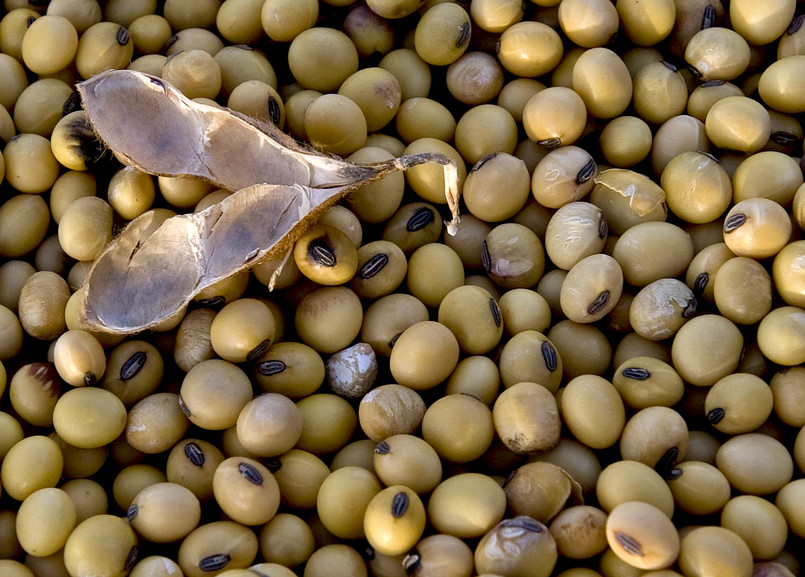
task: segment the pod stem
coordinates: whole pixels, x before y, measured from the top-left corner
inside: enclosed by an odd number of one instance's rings
[[[457,233],[457,226],[460,221],[459,212],[459,202],[460,194],[458,169],[455,161],[445,155],[432,152],[425,152],[392,159],[368,165],[378,170],[377,177],[382,177],[390,173],[398,171],[404,171],[416,166],[424,164],[438,164],[443,166],[444,174],[445,198],[451,213],[451,220],[444,222],[448,232],[451,236]]]

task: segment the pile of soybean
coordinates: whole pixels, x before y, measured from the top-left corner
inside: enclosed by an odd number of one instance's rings
[[[805,192],[801,164],[805,102],[805,16],[796,0],[468,0],[347,0],[5,0],[0,25],[0,454],[0,573],[5,577],[202,577],[405,577],[633,577],[799,576],[805,526]],[[121,164],[79,124],[61,119],[81,109],[74,84],[110,68],[128,68],[159,76],[190,97],[272,123],[317,149],[362,163],[422,152],[439,152],[457,160],[463,193],[459,231],[449,236],[441,166],[421,166],[366,185],[330,211],[298,241],[271,293],[267,288],[277,262],[263,263],[205,290],[178,319],[132,337],[87,331],[81,320],[82,285],[94,259],[128,221],[153,208],[163,217],[205,209],[232,193],[197,180],[152,176]]]

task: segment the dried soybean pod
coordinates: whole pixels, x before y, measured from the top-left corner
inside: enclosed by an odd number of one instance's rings
[[[513,518],[503,520],[485,534],[476,547],[474,557],[476,570],[480,574],[502,574],[521,575],[525,577],[547,577],[552,574],[558,557],[557,544],[546,526],[538,521],[527,516],[518,516]]]
[[[87,519],[76,526],[68,538],[64,548],[64,563],[69,572],[75,575],[86,574],[126,575],[136,561],[138,553],[138,543],[136,535],[126,519],[110,515],[97,515]]]
[[[627,502],[621,504],[611,511],[606,523],[606,534],[608,543],[618,557],[630,565],[642,569],[662,569],[670,566],[676,561],[680,548],[680,540],[676,529],[670,519],[663,512],[649,504],[640,502]]]
[[[550,450],[560,441],[561,425],[557,403],[552,393],[545,387],[533,382],[520,382],[509,387],[500,394],[494,404],[492,414],[496,432],[509,449],[518,453],[530,453],[541,450]]]
[[[191,252],[179,258],[172,253],[170,270],[176,274],[187,273],[186,282],[162,293],[173,297],[174,303],[157,302],[149,297],[150,308],[142,298],[132,297],[133,308],[140,311],[139,319],[133,320],[131,311],[112,313],[124,320],[116,325],[90,314],[96,322],[111,331],[126,332],[136,328],[144,328],[179,304],[178,300],[253,264],[265,256],[284,254],[292,241],[301,234],[318,215],[361,183],[427,160],[436,159],[448,166],[445,181],[452,191],[448,204],[457,211],[456,165],[440,155],[424,154],[362,167],[301,148],[273,126],[257,127],[223,110],[191,102],[162,80],[133,72],[110,72],[82,84],[81,93],[93,126],[117,154],[129,164],[159,175],[204,177],[225,188],[242,189],[258,182],[273,182],[278,184],[245,189],[185,221],[172,221],[155,232],[151,216],[145,214],[122,234],[93,269],[104,278],[103,265],[109,273],[124,264],[115,260],[149,256],[150,262],[155,262],[155,252],[163,241],[178,242],[189,251],[194,245],[204,251],[214,244],[217,250],[202,263],[195,262]],[[138,143],[144,123],[149,124],[155,113],[164,115],[160,127],[173,126],[164,136],[171,140],[171,155],[150,149],[153,137]],[[115,107],[128,101],[147,116],[126,113],[132,124],[122,132],[119,123],[108,124],[105,117],[116,114]],[[257,237],[245,242],[240,239],[226,250],[221,250],[237,228],[239,234],[252,228],[243,219],[277,222],[275,227],[256,226]],[[227,142],[235,140],[254,153],[229,158]],[[188,164],[179,157],[186,153],[202,163]],[[107,286],[103,290],[112,289],[120,301],[120,286]],[[91,310],[95,298],[91,289],[87,294]],[[152,286],[153,280],[149,275],[139,281]],[[301,212],[287,209],[294,203]],[[261,157],[273,158],[273,162],[265,163]],[[267,163],[273,166],[266,172],[263,168]],[[181,268],[175,262],[185,260]],[[135,294],[144,294],[141,286]],[[211,138],[200,138],[209,132]],[[310,185],[323,188],[303,188]]]

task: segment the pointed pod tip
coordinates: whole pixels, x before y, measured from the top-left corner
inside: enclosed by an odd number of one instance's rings
[[[451,213],[451,221],[444,221],[449,235],[455,236],[460,219],[459,214],[459,199],[460,195],[459,188],[459,179],[457,166],[453,160],[449,160],[443,165],[444,175],[446,200]]]

